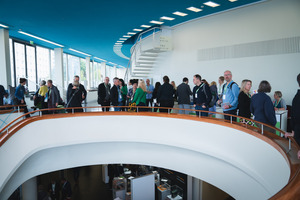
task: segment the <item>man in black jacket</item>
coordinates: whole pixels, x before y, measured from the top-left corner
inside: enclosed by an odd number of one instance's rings
[[[184,77],[186,78],[183,78],[183,83],[180,84],[177,88],[176,92],[178,99],[179,108],[182,109],[190,109],[190,95],[192,95],[193,94],[191,90],[189,85],[188,84],[188,78]],[[190,112],[191,111],[187,111],[179,110],[179,114],[189,114]]]
[[[201,110],[208,111],[209,109],[209,102],[210,102],[212,97],[209,85],[205,84],[206,83],[201,83],[201,77],[199,74],[195,74],[193,78],[193,81],[196,86],[193,89],[193,101],[195,109],[196,110]],[[201,112],[201,116],[208,116],[208,112]],[[196,111],[196,115],[199,115],[199,112]]]
[[[0,86],[0,106],[3,106],[3,102],[4,94],[6,93],[4,88],[1,84]]]
[[[52,80],[48,80],[47,82],[48,90],[48,108],[57,108],[58,105],[60,100],[60,95],[58,90],[56,86],[54,86]],[[49,111],[49,113],[53,113],[56,111]]]
[[[109,77],[105,77],[104,83],[99,84],[98,89],[98,104],[100,104],[102,106],[110,106],[110,93],[111,87],[109,83]],[[109,111],[109,107],[105,107],[107,108],[102,108],[103,110],[108,111]]]
[[[62,195],[62,199],[65,200],[71,199],[72,195],[72,193],[71,184],[64,178],[62,178],[61,185],[62,183],[61,191]]]
[[[119,79],[116,77],[113,79],[114,85],[111,89],[110,94],[110,99],[113,106],[122,106],[122,96],[119,86]],[[121,108],[114,108],[115,111],[121,111]]]
[[[77,76],[74,76],[74,82],[69,84],[67,91],[67,107],[79,107],[79,109],[76,109],[73,111],[78,112],[83,112],[82,105],[82,101],[86,100],[87,92],[82,84],[79,83],[79,76],[75,75]]]
[[[292,102],[291,120],[291,125],[292,133],[286,133],[286,136],[294,136],[294,138],[300,147],[300,90],[299,88]],[[298,74],[297,79],[297,81],[300,88],[300,74]],[[298,159],[300,159],[300,151],[298,151]]]
[[[160,108],[161,107],[173,108],[174,104],[174,99],[173,97],[174,93],[174,89],[172,85],[170,84],[169,83],[169,78],[168,76],[164,76],[163,79],[164,84],[159,87],[157,95],[157,100],[160,104]],[[168,112],[168,109],[159,109],[160,112]]]

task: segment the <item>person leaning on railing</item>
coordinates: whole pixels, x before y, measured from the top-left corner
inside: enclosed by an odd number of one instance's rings
[[[250,90],[252,85],[252,81],[246,79],[242,81],[240,92],[238,98],[238,106],[239,110],[238,115],[242,117],[249,118],[251,118],[250,103],[251,105],[251,97]],[[250,123],[243,120],[241,120],[245,123]]]
[[[291,125],[292,133],[286,133],[285,136],[293,136],[296,141],[300,147],[300,90],[299,88],[294,98],[293,99],[292,104],[291,121]],[[297,79],[297,81],[300,88],[300,74],[298,74]],[[300,159],[300,151],[298,151],[298,159]]]
[[[250,111],[253,113],[254,117],[255,120],[269,125],[274,126],[276,125],[276,118],[274,109],[273,104],[271,98],[265,93],[270,93],[271,91],[271,86],[268,81],[264,80],[260,82],[258,90],[258,93],[252,96],[250,107]],[[270,132],[275,133],[275,130],[264,125],[263,129]],[[255,124],[260,128],[262,128],[260,124]]]
[[[14,105],[26,105],[22,107],[24,109],[24,113],[27,113],[28,111],[25,100],[24,96],[25,94],[25,87],[24,87],[27,81],[25,78],[20,78],[20,83],[17,87],[15,91],[15,94]],[[26,118],[30,117],[30,115],[26,115]]]

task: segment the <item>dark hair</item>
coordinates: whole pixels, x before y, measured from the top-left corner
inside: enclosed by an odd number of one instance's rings
[[[53,83],[52,80],[48,80],[47,82],[52,84]]]
[[[187,82],[188,80],[187,76],[186,78],[185,76],[183,79],[183,82]]]
[[[20,84],[21,84],[27,81],[27,79],[25,78],[20,78]]]
[[[261,81],[259,85],[258,92],[262,92],[269,93],[271,92],[271,86],[269,82],[265,80]]]
[[[134,83],[138,84],[138,79],[132,79],[132,84],[136,84]]]
[[[75,75],[74,78],[79,78],[77,79],[81,78],[77,75]]]
[[[201,81],[201,76],[198,74],[194,75],[195,78]]]
[[[133,79],[131,79],[130,78],[129,83],[133,84]]]
[[[300,88],[300,72],[297,77],[297,81]]]
[[[204,79],[200,80],[207,85],[209,85],[209,83]]]
[[[44,81],[43,79],[41,82],[41,85],[45,85],[46,83],[45,79]]]
[[[120,80],[118,79],[120,78],[116,77],[112,80],[114,81],[115,80]]]
[[[220,76],[219,79],[222,81],[224,81],[224,76]]]
[[[161,83],[160,82],[156,82],[155,85],[155,90],[159,90],[158,89],[161,85]]]
[[[125,84],[124,80],[123,79],[119,79],[119,80],[121,83],[123,87]]]
[[[169,83],[169,81],[170,81],[168,76],[164,76],[163,79],[163,80],[165,83]]]

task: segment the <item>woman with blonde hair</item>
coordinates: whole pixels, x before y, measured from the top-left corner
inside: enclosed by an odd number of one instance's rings
[[[146,106],[146,93],[147,95],[146,91],[147,91],[145,83],[143,80],[139,80],[138,84],[138,88],[137,88],[133,98],[132,103],[136,103],[137,106]],[[142,111],[146,111],[148,109],[144,108],[142,108],[138,110]]]
[[[251,118],[250,106],[251,102],[251,97],[250,90],[252,86],[252,81],[247,79],[246,79],[242,81],[240,92],[238,98],[239,116],[247,118]]]

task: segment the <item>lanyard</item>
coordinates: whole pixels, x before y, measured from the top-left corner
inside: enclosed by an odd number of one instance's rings
[[[230,84],[230,82],[225,86],[223,94],[226,94],[227,89]]]
[[[198,93],[199,89],[203,87],[204,85],[204,83],[202,83],[202,84],[196,91],[196,95]]]
[[[279,104],[281,100],[281,97],[277,103],[276,99],[274,103],[276,105],[274,106],[276,109]]]

